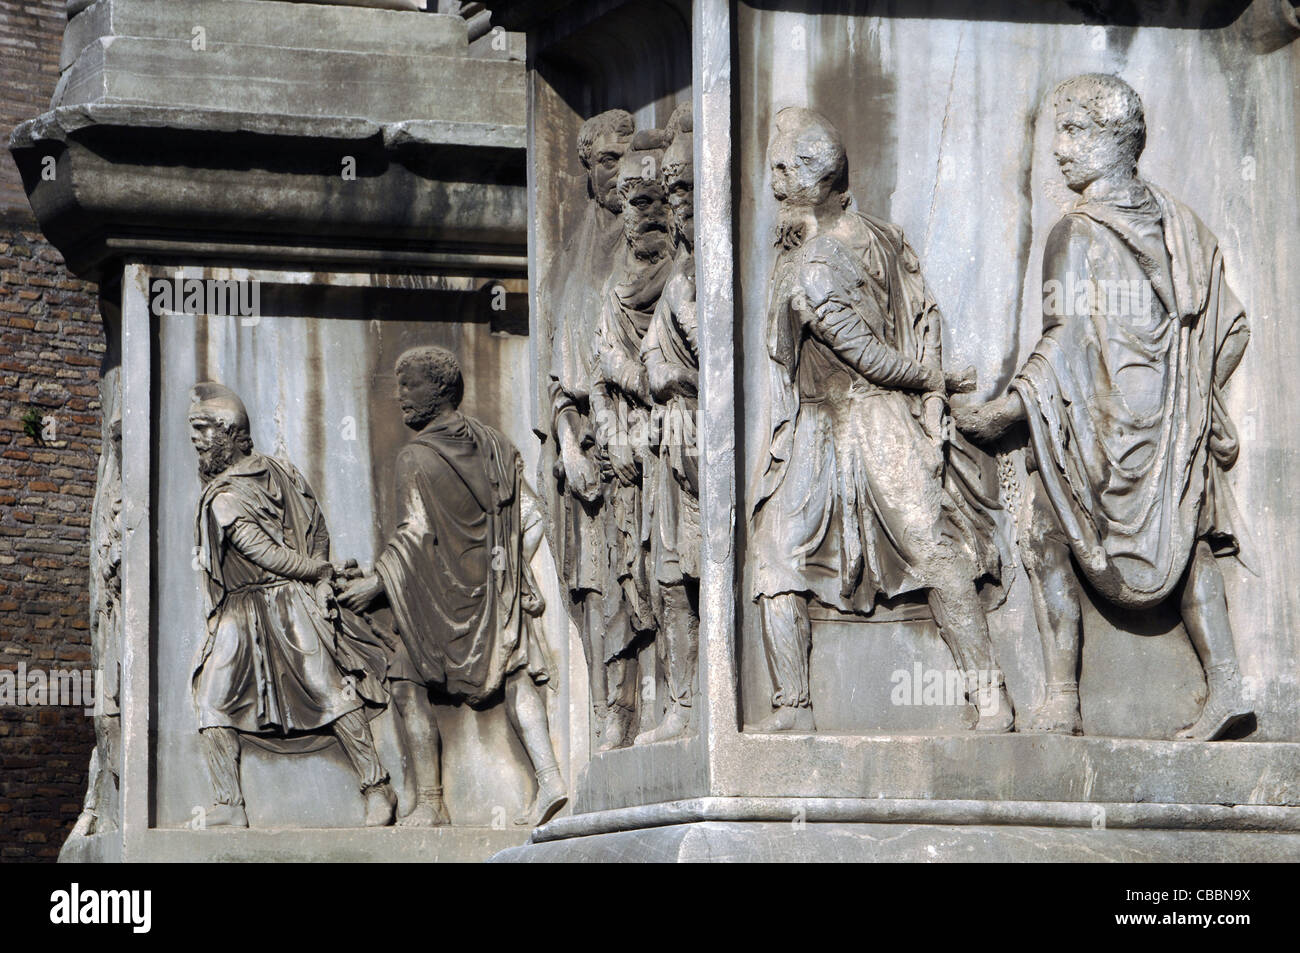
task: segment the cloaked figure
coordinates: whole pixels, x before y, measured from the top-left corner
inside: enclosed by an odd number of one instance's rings
[[[753,596],[760,607],[765,652],[774,687],[771,714],[755,727],[762,732],[815,729],[809,674],[810,598],[845,613],[871,614],[880,600],[924,593],[938,628],[965,680],[975,730],[1010,731],[1015,718],[990,641],[984,606],[1000,599],[1001,558],[989,510],[998,506],[995,468],[945,426],[947,393],[973,387],[973,370],[946,375],[942,366],[940,312],[924,282],[917,257],[896,226],[858,212],[847,189],[847,156],[839,133],[821,114],[793,106],[777,113],[768,152],[773,191],[782,206],[766,327],[771,422],[752,507]]]
[[[1081,199],[1051,230],[1043,257],[1043,335],[1004,396],[954,413],[957,425],[975,440],[994,440],[1020,421],[1027,425],[1029,482],[1020,542],[1030,579],[1046,669],[1046,700],[1026,725],[1030,730],[1082,733],[1078,688],[1081,629],[1080,596],[1075,564],[1099,596],[1119,607],[1143,611],[1175,598],[1206,675],[1209,692],[1198,719],[1176,734],[1179,739],[1212,740],[1253,715],[1243,693],[1218,557],[1239,552],[1240,520],[1225,475],[1240,447],[1225,407],[1223,389],[1242,358],[1249,334],[1244,310],[1225,281],[1223,257],[1214,234],[1184,204],[1136,174],[1147,131],[1141,101],[1133,89],[1113,75],[1085,74],[1066,81],[1055,90],[1055,156],[1068,185]]]
[[[458,360],[449,350],[432,346],[404,351],[395,366],[403,420],[416,434],[398,454],[395,471],[399,519],[372,572],[352,581],[339,596],[340,604],[360,612],[384,595],[392,609],[400,642],[387,671],[401,717],[403,740],[414,763],[418,799],[411,813],[399,821],[400,826],[429,826],[448,822],[441,784],[441,740],[428,693],[480,707],[504,701],[506,713],[536,772],[536,797],[514,820],[519,825],[543,824],[567,803],[567,791],[552,747],[542,686],[550,680],[550,668],[536,623],[545,605],[529,565],[544,532],[539,502],[524,480],[521,455],[503,434],[458,409],[465,390]]]
[[[305,752],[338,742],[356,773],[365,802],[367,827],[392,824],[397,800],[376,751],[368,720],[389,703],[384,681],[388,648],[365,621],[335,605],[329,536],[321,509],[301,473],[291,464],[254,451],[245,405],[233,391],[216,382],[195,384],[188,418],[203,486],[198,508],[196,558],[204,576],[209,607],[205,635],[194,664],[192,686],[200,733],[214,791],[214,804],[205,814],[206,827],[248,826],[239,768],[244,741],[278,752]]]

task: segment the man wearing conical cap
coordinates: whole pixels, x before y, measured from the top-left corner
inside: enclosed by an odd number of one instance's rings
[[[282,753],[315,750],[331,738],[339,743],[358,777],[365,802],[367,827],[392,823],[396,800],[377,754],[367,718],[389,702],[383,682],[387,661],[386,650],[361,619],[333,603],[329,537],[322,512],[301,473],[293,465],[254,451],[246,409],[236,393],[213,381],[195,384],[188,416],[203,486],[197,513],[197,561],[204,574],[209,607],[205,636],[195,661],[191,683],[202,743],[214,791],[214,805],[206,812],[206,826],[248,826],[239,769],[242,743],[251,742]]]

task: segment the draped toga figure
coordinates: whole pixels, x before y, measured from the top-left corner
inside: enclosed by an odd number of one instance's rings
[[[189,420],[203,487],[198,509],[196,559],[205,577],[209,608],[205,635],[193,668],[192,691],[216,801],[204,816],[207,827],[248,826],[239,769],[242,742],[251,742],[277,752],[311,751],[337,740],[356,773],[366,802],[366,826],[383,826],[393,821],[396,800],[375,748],[368,719],[388,704],[384,682],[388,647],[364,620],[338,607],[333,597],[329,536],[321,510],[301,473],[290,464],[254,451],[247,413],[237,394],[218,383],[204,382],[194,385]]]
[[[699,367],[695,285],[692,120],[689,102],[676,108],[665,130],[671,139],[663,158],[661,177],[677,246],[670,274],[642,343],[641,354],[652,399],[651,441],[654,455],[646,480],[651,483],[652,511],[649,526],[649,580],[657,618],[656,647],[669,695],[660,723],[636,737],[637,744],[671,740],[690,730],[697,686],[700,521],[696,427]]]
[[[973,371],[950,377],[942,371],[940,313],[921,276],[919,262],[897,227],[857,212],[847,190],[847,160],[839,133],[820,113],[789,107],[776,115],[769,153],[774,193],[782,207],[766,334],[770,374],[771,425],[752,508],[753,596],[760,605],[765,652],[774,687],[772,712],[756,730],[811,730],[815,727],[808,668],[811,637],[809,598],[841,611],[870,615],[877,601],[924,591],[941,634],[966,677],[968,699],[977,712],[972,727],[985,731],[1010,731],[1015,718],[992,649],[977,581],[987,581],[986,595],[997,597],[1001,562],[989,509],[998,506],[995,468],[962,440],[945,438],[945,392],[973,386]]]
[[[443,347],[413,347],[398,358],[395,368],[404,423],[416,434],[397,456],[395,474],[399,519],[372,573],[352,581],[339,597],[342,605],[360,612],[383,595],[391,606],[400,642],[387,670],[401,718],[404,742],[413,759],[418,796],[415,808],[398,825],[428,826],[447,822],[441,779],[441,740],[428,692],[478,707],[504,701],[506,715],[532,763],[537,783],[535,798],[514,820],[519,825],[542,824],[563,807],[568,797],[550,737],[546,706],[540,687],[551,680],[550,666],[536,623],[545,605],[529,564],[543,536],[540,503],[523,479],[523,462],[515,446],[497,430],[458,410],[465,389],[458,359]]]
[[[652,399],[641,351],[644,339],[673,265],[668,206],[660,175],[666,134],[660,130],[638,131],[618,165],[617,181],[623,227],[622,254],[606,284],[597,330],[595,375],[591,401],[596,424],[596,439],[612,470],[604,511],[607,583],[602,614],[609,622],[605,646],[608,659],[625,656],[633,664],[637,641],[655,631],[656,622],[647,572],[647,561],[654,486],[650,478],[654,459],[650,450]],[[638,713],[635,708],[610,711],[610,730],[601,742],[604,748],[626,745]]]
[[[1029,482],[1021,544],[1035,604],[1046,669],[1046,699],[1027,725],[1034,730],[1081,734],[1078,677],[1081,631],[1080,592],[1072,561],[1100,596],[1118,607],[1140,610],[1177,598],[1184,624],[1205,670],[1209,692],[1199,718],[1177,734],[1182,739],[1212,740],[1253,714],[1243,692],[1217,557],[1237,553],[1240,521],[1225,474],[1238,455],[1239,443],[1224,405],[1223,388],[1240,361],[1249,336],[1244,310],[1224,280],[1224,261],[1216,238],[1187,206],[1136,174],[1147,130],[1139,96],[1113,75],[1087,74],[1066,81],[1055,91],[1055,156],[1069,186],[1081,199],[1051,230],[1043,258],[1043,335],[1004,396],[955,413],[958,426],[978,440],[994,440],[1020,421],[1027,424]]]
[[[586,174],[588,205],[574,240],[564,248],[564,267],[550,301],[555,321],[550,378],[552,430],[556,443],[557,502],[555,544],[556,556],[570,603],[569,610],[579,631],[587,665],[594,731],[600,748],[624,745],[636,697],[636,666],[624,649],[632,640],[630,617],[607,611],[609,603],[618,604],[618,582],[610,577],[606,539],[607,505],[614,480],[607,455],[598,444],[592,395],[597,373],[598,328],[606,285],[620,260],[624,245],[618,177],[618,165],[635,131],[632,116],[623,110],[609,110],[587,120],[581,127],[576,148]]]

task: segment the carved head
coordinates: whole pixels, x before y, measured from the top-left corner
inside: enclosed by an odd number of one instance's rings
[[[618,176],[618,190],[621,201],[625,239],[637,259],[655,260],[671,253],[670,214],[661,174],[667,137],[662,130],[643,130],[635,135],[630,146],[619,163]]]
[[[773,194],[782,205],[809,208],[820,206],[833,195],[847,193],[847,160],[842,138],[834,126],[818,112],[800,107],[788,107],[779,111],[775,118],[768,150],[768,157],[771,170]]]
[[[1054,153],[1069,187],[1079,193],[1097,179],[1119,176],[1128,177],[1136,173],[1137,163],[1145,144],[1146,130],[1142,104],[1136,92],[1120,78],[1104,74],[1084,74],[1066,80],[1054,91],[1055,125]]]
[[[679,240],[690,246],[694,245],[693,170],[693,124],[690,103],[683,103],[676,108],[669,120],[666,131],[671,137],[671,142],[664,154],[661,174],[674,228]]]
[[[619,162],[627,148],[636,128],[632,115],[620,108],[603,112],[585,121],[580,129],[577,146],[579,158],[588,175],[588,195],[608,210],[615,213],[621,211],[616,180]]]
[[[396,363],[397,395],[402,411],[404,424],[413,430],[420,430],[442,412],[458,408],[463,398],[464,384],[458,359],[450,350],[436,346],[424,346],[409,349],[402,353]]]
[[[236,462],[249,454],[253,450],[248,414],[242,401],[235,392],[216,382],[197,382],[191,390],[191,403],[188,415],[192,442],[198,454],[200,479],[205,483],[225,471]]]

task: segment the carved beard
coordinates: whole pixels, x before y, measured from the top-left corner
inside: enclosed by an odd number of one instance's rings
[[[229,433],[222,433],[216,437],[213,445],[204,451],[199,451],[199,474],[201,482],[205,484],[226,471],[235,462],[237,451],[234,436]]]
[[[412,402],[408,410],[404,411],[404,422],[407,427],[417,431],[421,430],[433,420],[441,408],[441,404],[438,400],[433,399],[423,402]]]
[[[628,238],[629,247],[634,257],[640,261],[652,262],[660,260],[669,253],[669,241],[667,232],[660,230],[650,230],[635,233]]]
[[[781,203],[776,230],[775,244],[784,250],[790,250],[799,247],[816,234],[817,228],[816,218],[811,208]]]

